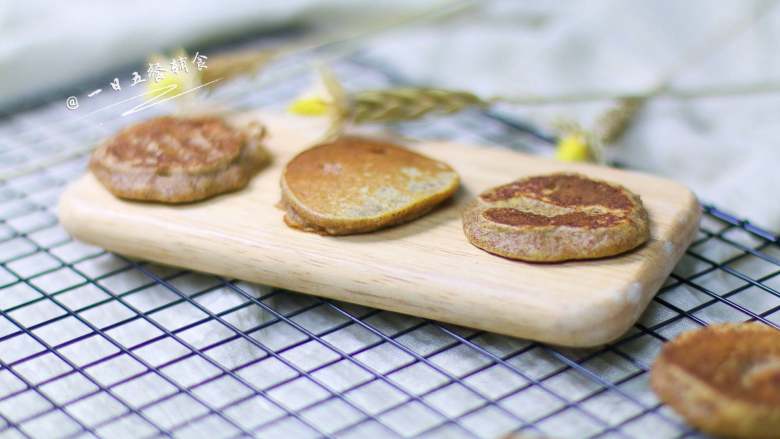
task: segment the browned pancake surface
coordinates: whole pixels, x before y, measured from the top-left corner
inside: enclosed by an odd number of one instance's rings
[[[614,224],[625,219],[634,205],[625,190],[601,181],[594,180],[578,174],[557,173],[549,175],[537,176],[510,183],[487,191],[480,195],[481,199],[489,203],[505,202],[524,198],[536,200],[554,206],[561,207],[563,213],[547,216],[527,212],[514,207],[487,209],[484,215],[499,223],[516,226],[528,225],[533,226],[551,225],[590,228],[602,227]],[[599,208],[618,211],[614,213],[603,213]],[[566,208],[578,210],[573,212],[565,211]]]
[[[692,376],[710,384],[726,396],[750,402],[780,406],[780,332],[763,324],[746,324],[710,327],[687,333],[672,342],[666,344],[658,360],[680,368]]]
[[[220,117],[209,117],[185,118],[169,116],[155,118],[127,127],[111,138],[103,145],[102,155],[106,165],[115,165],[123,167],[150,168],[160,173],[181,170],[192,173],[208,171],[223,166],[236,158],[244,145],[245,137],[243,133],[226,124]]]
[[[464,210],[464,231],[471,242],[483,249],[507,257],[532,261],[557,261],[608,256],[620,253],[638,246],[648,238],[649,232],[647,214],[638,197],[621,186],[571,173],[557,173],[530,177],[487,190]]]
[[[652,370],[652,386],[661,399],[680,413],[694,425],[711,433],[739,437],[780,437],[780,331],[760,323],[717,325],[685,333],[665,345]]]
[[[315,146],[292,159],[285,168],[282,178],[283,197],[289,208],[294,210],[299,220],[287,219],[288,224],[300,223],[301,219],[310,225],[303,229],[320,229],[330,234],[354,233],[367,231],[408,220],[425,212],[454,193],[459,183],[458,176],[447,164],[429,158],[388,142],[358,137],[343,137],[332,142]]]
[[[594,180],[578,174],[557,173],[548,175],[536,176],[510,183],[484,192],[481,196],[485,201],[498,201],[520,196],[530,197],[549,203],[565,207],[574,207],[596,205],[602,205],[609,208],[624,209],[631,207],[631,201],[621,189],[602,181]]]
[[[514,208],[489,208],[484,211],[483,216],[493,222],[513,226],[565,226],[585,228],[594,228],[611,226],[621,221],[621,217],[611,214],[600,214],[592,215],[582,212],[574,212],[551,216],[539,215],[522,211]]]
[[[171,202],[186,202],[195,201],[245,186],[252,174],[267,161],[268,155],[259,142],[263,131],[254,126],[250,129],[237,129],[218,117],[184,117],[164,116],[155,118],[127,127],[102,143],[93,154],[89,167],[101,183],[117,196],[137,200]]]

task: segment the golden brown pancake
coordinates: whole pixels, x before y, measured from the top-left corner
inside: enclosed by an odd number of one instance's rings
[[[460,185],[458,175],[450,166],[391,143],[359,137],[342,137],[334,141],[315,146],[299,154],[288,163],[281,177],[282,205],[287,211],[284,220],[291,227],[322,234],[339,235],[367,232],[408,221],[421,216],[452,195]]]
[[[467,205],[463,212],[464,232],[471,243],[485,251],[509,258],[529,261],[550,262],[611,256],[630,250],[644,243],[649,237],[649,219],[639,197],[621,186],[573,173],[557,173],[526,178],[487,190]]]
[[[665,344],[651,371],[651,386],[662,401],[669,405],[692,425],[709,434],[739,438],[780,438],[780,331],[761,323],[721,324],[683,333],[671,342]]]
[[[247,184],[252,175],[268,161],[269,155],[260,143],[264,131],[258,125],[242,128],[233,127],[220,117],[181,117],[165,116],[155,118],[127,127],[101,144],[92,155],[89,166],[96,178],[111,192],[118,197],[136,200],[172,203],[191,202],[242,188]]]

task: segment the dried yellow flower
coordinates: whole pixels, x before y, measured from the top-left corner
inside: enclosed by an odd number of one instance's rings
[[[584,162],[591,161],[593,157],[586,137],[582,134],[566,134],[559,139],[556,146],[555,157],[558,160],[568,162]]]
[[[328,110],[328,104],[322,97],[303,97],[296,100],[288,107],[288,111],[294,114],[304,116],[323,116],[327,114]]]

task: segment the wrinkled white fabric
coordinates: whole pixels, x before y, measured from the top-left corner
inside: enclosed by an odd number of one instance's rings
[[[25,97],[94,77],[100,73],[142,60],[155,51],[199,44],[299,24],[325,23],[329,27],[340,28],[353,21],[358,24],[383,17],[388,18],[424,9],[430,5],[406,0],[374,6],[364,11],[355,7],[355,1],[287,0],[283,2],[250,0],[194,1],[185,0],[105,2],[89,0],[75,0],[64,3],[54,0],[7,0],[0,3],[0,107]]]
[[[475,14],[386,37],[373,46],[372,56],[389,62],[413,81],[474,90],[486,95],[555,95],[600,90],[633,92],[645,90],[676,66],[685,66],[673,77],[672,86],[681,89],[771,82],[780,83],[780,59],[777,54],[780,37],[780,6],[771,10],[743,31],[694,63],[686,65],[685,58],[729,34],[765,6],[763,1],[724,1],[715,6],[710,2],[596,0],[573,2],[491,2]],[[780,94],[768,94],[684,100],[661,98],[651,101],[613,153],[616,159],[631,167],[674,178],[693,188],[700,198],[776,232],[780,230],[780,206],[772,192],[780,183],[776,168],[780,165],[780,140],[777,134],[777,121],[780,117]],[[557,118],[572,118],[589,127],[608,106],[608,102],[516,108],[512,110],[543,127],[549,127]]]

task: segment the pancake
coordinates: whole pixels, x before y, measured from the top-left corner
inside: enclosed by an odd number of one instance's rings
[[[456,172],[448,165],[388,142],[349,136],[315,146],[297,155],[286,166],[281,177],[282,207],[287,211],[284,220],[287,225],[303,230],[328,235],[342,235],[368,232],[414,219],[424,214],[456,192],[459,185],[459,178]]]
[[[259,141],[263,138],[263,129],[257,124],[244,128],[233,127],[220,117],[182,117],[165,116],[154,118],[125,128],[102,143],[92,155],[89,166],[96,178],[111,192],[118,197],[132,200],[177,203],[198,201],[218,194],[243,188],[255,172],[267,163],[269,156]]]
[[[557,173],[529,177],[485,191],[467,205],[463,212],[464,233],[472,244],[488,252],[513,259],[541,262],[550,262],[607,257],[628,251],[644,243],[649,237],[649,219],[639,197],[621,186],[573,173]]]
[[[651,369],[651,386],[660,399],[681,415],[692,425],[709,434],[739,438],[780,438],[780,331],[761,323],[721,324],[683,333],[671,342],[666,343]]]

